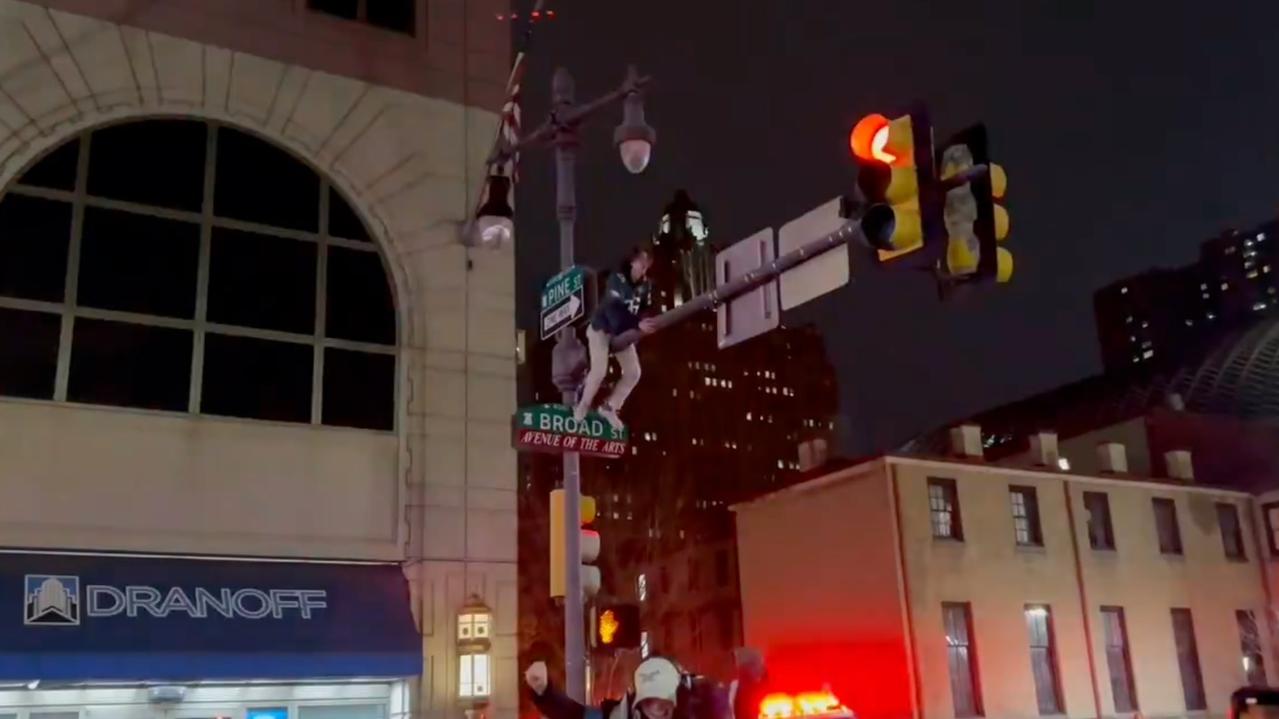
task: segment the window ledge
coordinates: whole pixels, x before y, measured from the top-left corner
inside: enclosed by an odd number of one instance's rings
[[[1024,554],[1039,555],[1043,555],[1047,554],[1047,548],[1042,544],[1024,544],[1016,543],[1014,545],[1016,552]],[[1055,715],[1042,715],[1045,716],[1057,716]]]
[[[961,538],[949,537],[940,537],[935,535],[931,537],[934,544],[959,546],[963,546],[965,541]]]

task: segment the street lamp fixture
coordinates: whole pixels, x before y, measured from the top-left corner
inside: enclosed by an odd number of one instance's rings
[[[493,248],[511,244],[514,235],[513,210],[508,201],[511,187],[511,179],[504,175],[489,175],[486,189],[487,199],[477,212],[476,230],[481,246]]]
[[[459,661],[458,682],[458,698],[482,702],[491,695],[491,642],[492,610],[476,595],[471,595],[458,612],[457,629],[457,645]]]
[[[649,163],[656,138],[656,131],[645,122],[642,90],[637,86],[638,74],[635,68],[630,67],[627,83],[631,88],[626,94],[623,104],[623,120],[614,133],[614,140],[618,147],[622,162],[630,173],[635,174],[643,173]]]

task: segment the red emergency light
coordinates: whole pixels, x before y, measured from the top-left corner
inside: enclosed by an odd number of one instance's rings
[[[759,719],[797,719],[803,717],[853,717],[854,713],[846,707],[828,690],[813,692],[806,692],[797,694],[773,693],[764,697],[760,704]]]

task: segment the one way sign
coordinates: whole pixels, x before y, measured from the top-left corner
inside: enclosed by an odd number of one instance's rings
[[[540,326],[542,339],[547,339],[563,328],[574,324],[585,316],[587,310],[586,289],[588,282],[589,272],[585,267],[575,266],[559,274],[547,281],[541,294]]]

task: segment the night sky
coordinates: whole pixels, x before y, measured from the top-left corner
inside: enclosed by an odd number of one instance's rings
[[[852,187],[846,133],[860,116],[924,99],[932,114],[939,141],[972,122],[987,122],[994,158],[1008,169],[1014,282],[962,303],[941,304],[928,277],[853,266],[853,284],[786,315],[787,324],[815,322],[822,330],[840,380],[842,449],[850,454],[884,448],[951,420],[1095,373],[1100,367],[1091,303],[1093,289],[1149,267],[1190,263],[1201,240],[1229,226],[1246,227],[1273,216],[1279,205],[1274,179],[1279,172],[1279,3],[1262,1],[896,0],[887,3],[858,0],[550,0],[558,18],[538,26],[525,85],[525,127],[544,119],[552,70],[562,64],[574,72],[580,101],[617,86],[629,61],[657,80],[647,99],[647,119],[659,132],[652,165],[640,177],[627,174],[610,142],[621,109],[600,118],[586,132],[579,172],[578,260],[597,267],[614,262],[627,247],[650,238],[664,205],[681,186],[704,208],[715,242],[727,245],[765,226],[777,226]],[[558,264],[551,154],[542,150],[524,155],[518,208],[520,326],[536,327],[536,290]]]

